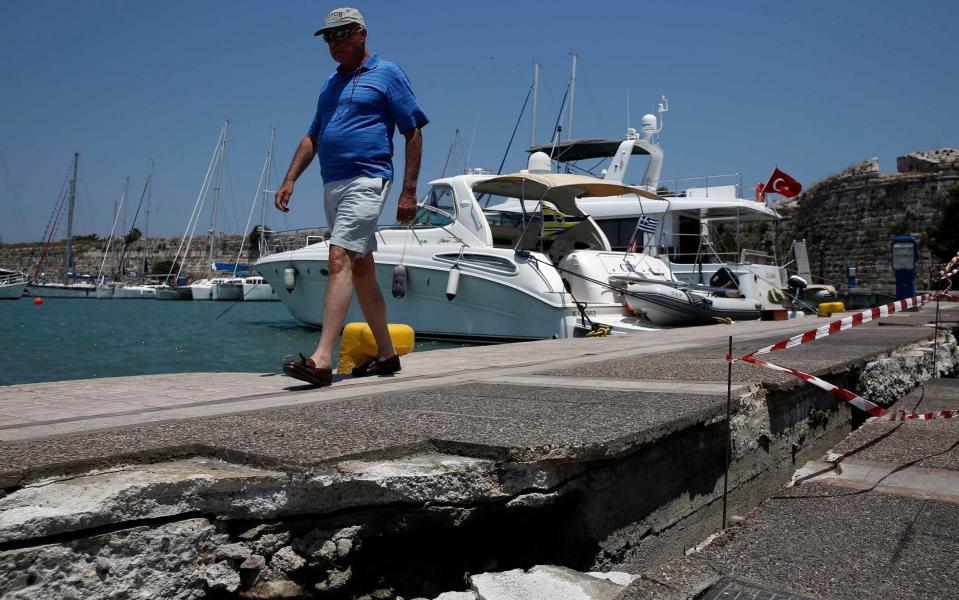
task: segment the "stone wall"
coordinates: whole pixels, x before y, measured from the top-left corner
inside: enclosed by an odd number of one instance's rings
[[[822,278],[841,289],[847,287],[846,265],[856,265],[858,287],[890,291],[895,289],[895,277],[891,267],[890,236],[898,235],[923,234],[941,215],[950,190],[959,185],[959,151],[949,148],[903,155],[897,161],[898,173],[880,175],[878,159],[872,158],[814,184],[795,199],[777,202],[774,206],[782,216],[775,242],[772,227],[748,227],[744,246],[770,251],[776,244],[779,257],[785,256],[792,239],[806,239],[811,269],[816,283]],[[921,289],[930,289],[936,267],[928,250],[922,246],[917,284]]]
[[[128,246],[124,261],[126,270],[141,271],[144,258],[148,257],[150,268],[164,260],[172,261],[180,245],[180,238],[154,238],[138,241]],[[73,264],[75,273],[95,275],[99,272],[104,256],[106,241],[75,240],[73,244]],[[0,244],[0,267],[32,273],[34,261],[42,244],[38,243]],[[195,239],[189,248],[183,273],[195,278],[208,277],[210,270],[209,244],[207,239]],[[65,260],[65,240],[51,245],[47,252],[44,271],[48,280],[59,281],[63,279]],[[221,236],[217,240],[215,262],[232,263],[236,261],[242,240],[241,236]],[[114,242],[103,271],[109,274],[116,270],[121,243]],[[251,264],[257,258],[257,246],[247,240],[243,245],[242,261]]]

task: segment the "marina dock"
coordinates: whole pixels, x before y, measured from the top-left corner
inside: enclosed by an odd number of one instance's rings
[[[959,457],[956,420],[925,423],[865,423],[862,413],[792,376],[737,362],[731,367],[731,416],[727,422],[727,336],[735,357],[829,321],[804,317],[613,336],[449,349],[407,355],[397,376],[370,379],[337,378],[331,388],[315,389],[275,373],[193,373],[17,385],[0,389],[0,591],[54,590],[64,581],[87,597],[105,597],[150,572],[144,591],[206,589],[228,597],[348,597],[381,592],[382,597],[428,597],[469,587],[469,574],[555,564],[582,571],[623,571],[640,577],[621,590],[622,598],[720,597],[721,590],[764,590],[787,597],[956,597],[947,575],[959,562],[955,523],[959,516]],[[959,310],[945,306],[937,339],[933,306],[894,316],[776,354],[775,363],[808,372],[881,403],[902,402],[914,411],[958,407],[955,379],[929,380],[954,370],[958,359],[953,333]],[[817,544],[841,537],[848,556],[824,555]],[[803,485],[786,488],[795,474]],[[726,441],[732,461],[726,475]]]

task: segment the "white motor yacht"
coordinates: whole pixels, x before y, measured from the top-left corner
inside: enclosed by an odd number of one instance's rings
[[[17,271],[0,268],[0,299],[19,299],[22,295],[27,285],[28,279],[25,274]]]
[[[613,252],[600,227],[577,207],[577,197],[633,195],[657,201],[657,195],[641,189],[592,177],[548,173],[548,156],[545,171],[541,168],[505,176],[465,174],[434,181],[411,226],[381,228],[377,233],[376,276],[382,290],[395,290],[385,294],[389,321],[410,324],[420,337],[491,342],[573,337],[597,331],[623,334],[656,328],[630,313],[625,305],[623,291],[612,286],[610,277],[631,274],[665,282],[674,281],[662,260],[641,253]],[[322,326],[324,299],[327,285],[329,244],[320,237],[315,242],[294,251],[279,252],[257,260],[256,269],[274,289],[295,318],[309,325]],[[481,208],[480,201],[492,197],[499,203],[514,201],[523,207],[538,203],[540,210],[516,212]],[[542,216],[545,207],[574,225],[547,231]],[[363,320],[359,307],[353,302],[346,321]],[[403,274],[394,282],[397,269]]]
[[[641,131],[629,130],[625,139],[585,139],[565,141],[531,148],[529,152],[550,152],[553,160],[572,170],[583,171],[578,165],[609,159],[599,175],[606,181],[621,182],[626,180],[631,157],[649,156],[645,171],[636,187],[656,193],[668,202],[650,202],[632,195],[579,198],[577,202],[583,212],[590,215],[603,230],[614,250],[639,249],[662,260],[674,277],[690,286],[706,286],[704,293],[714,295],[725,293],[714,288],[735,288],[741,296],[766,309],[781,308],[786,276],[775,256],[763,252],[739,247],[739,225],[748,222],[765,222],[773,225],[781,216],[765,203],[743,198],[738,174],[720,175],[664,181],[661,177],[664,153],[656,138],[662,128],[653,114],[643,116]],[[733,232],[732,247],[719,249],[718,230],[721,225]],[[754,305],[744,313],[738,308],[733,309],[734,318],[759,318]],[[674,296],[676,291],[655,287],[660,296]],[[648,316],[658,323],[673,325],[675,320]],[[699,187],[678,185],[699,180],[707,185]],[[694,311],[693,322],[702,322],[702,311]]]

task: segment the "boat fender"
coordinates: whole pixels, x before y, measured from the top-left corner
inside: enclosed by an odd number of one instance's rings
[[[354,322],[347,324],[344,328],[340,345],[340,351],[337,368],[338,374],[345,375],[351,374],[353,368],[363,364],[378,355],[378,347],[376,341],[368,324],[364,322]],[[388,324],[389,333],[395,352],[399,357],[412,352],[415,342],[414,330],[407,324]]]
[[[396,298],[401,298],[405,297],[408,277],[408,273],[407,268],[403,265],[397,265],[394,269],[392,283],[392,295]]]
[[[452,301],[456,296],[458,292],[458,288],[460,277],[460,269],[455,264],[449,271],[447,287],[446,288],[446,296],[449,301]]]
[[[284,285],[288,293],[292,293],[296,283],[296,276],[298,272],[296,268],[291,266],[284,270]]]

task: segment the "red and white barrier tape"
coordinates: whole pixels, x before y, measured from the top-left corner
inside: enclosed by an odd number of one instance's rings
[[[822,389],[864,411],[876,419],[890,421],[933,420],[959,418],[959,411],[945,410],[919,413],[903,410],[890,411],[875,404],[850,391],[810,374],[795,369],[784,367],[756,358],[756,355],[771,353],[811,342],[890,315],[896,312],[919,306],[939,297],[957,298],[947,293],[951,286],[951,277],[959,272],[959,267],[949,272],[959,261],[959,252],[940,273],[940,280],[947,280],[950,284],[947,288],[934,295],[922,295],[866,310],[781,341],[734,359],[727,354],[727,361],[740,361],[791,374]]]
[[[738,360],[744,360],[749,357],[761,354],[766,354],[790,348],[816,340],[858,326],[903,310],[920,306],[934,297],[928,294],[898,301],[879,307],[872,308],[838,320],[765,347],[743,356]]]
[[[955,418],[959,418],[959,411],[947,410],[918,413],[902,410],[890,411],[875,404],[848,390],[830,383],[810,374],[791,368],[779,366],[756,358],[752,355],[746,355],[739,360],[774,370],[789,373],[828,392],[866,412],[879,420],[894,421],[925,420],[933,420]]]

